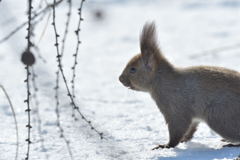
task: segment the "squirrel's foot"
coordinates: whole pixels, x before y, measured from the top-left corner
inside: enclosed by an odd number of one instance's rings
[[[171,147],[167,144],[163,145],[159,145],[151,149],[154,150],[165,148],[169,148]]]
[[[240,147],[240,144],[234,144],[228,143],[230,144],[223,145],[223,147]]]
[[[180,142],[180,143],[184,143],[190,141],[192,139],[192,135],[191,137],[183,137]]]
[[[221,139],[222,142],[231,142],[229,140],[225,139]]]

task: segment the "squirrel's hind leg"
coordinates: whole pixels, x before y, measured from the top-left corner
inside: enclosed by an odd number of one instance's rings
[[[191,140],[193,137],[193,136],[197,129],[197,127],[199,123],[200,122],[193,122],[190,126],[189,128],[182,138],[180,142],[183,143],[181,142],[186,142]]]

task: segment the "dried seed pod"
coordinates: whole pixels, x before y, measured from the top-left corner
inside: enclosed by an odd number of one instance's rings
[[[26,65],[31,66],[35,63],[35,58],[31,51],[27,51],[27,50],[23,52],[21,58],[22,63]]]

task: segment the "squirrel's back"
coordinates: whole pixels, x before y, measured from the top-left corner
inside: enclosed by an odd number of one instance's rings
[[[225,138],[234,142],[240,142],[240,73],[236,71],[219,67],[215,67],[201,66],[199,67],[193,67],[183,70],[183,75],[185,75],[186,86],[188,86],[188,83],[195,83],[195,85],[191,84],[195,93],[191,93],[195,95],[195,102],[193,106],[197,117],[203,120],[214,130],[218,133]]]

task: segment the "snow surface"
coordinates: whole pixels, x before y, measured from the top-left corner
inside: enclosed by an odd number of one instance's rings
[[[161,48],[169,60],[177,66],[182,67],[194,65],[215,65],[240,70],[239,46],[222,52],[205,52],[209,50],[239,44],[240,36],[240,0],[214,0],[210,1],[204,0],[200,1],[196,0],[128,1],[88,1],[84,7],[84,14],[85,20],[82,25],[81,38],[83,42],[80,48],[76,82],[77,101],[82,111],[98,130],[104,133],[105,140],[101,140],[81,119],[75,123],[71,116],[71,107],[63,84],[61,84],[61,121],[70,144],[75,160],[169,160],[173,159],[182,160],[225,160],[232,159],[238,156],[240,152],[240,148],[222,148],[221,138],[204,124],[200,125],[192,141],[184,144],[179,144],[175,149],[150,150],[158,144],[168,143],[168,131],[162,115],[148,94],[131,91],[122,86],[118,81],[118,77],[129,59],[139,51],[139,44],[138,40],[140,31],[144,23],[152,20],[156,21]],[[38,76],[36,81],[39,87],[38,98],[40,102],[40,113],[42,120],[43,135],[45,140],[46,150],[41,150],[35,114],[32,119],[33,127],[32,134],[33,142],[31,146],[30,159],[35,160],[45,159],[47,153],[50,160],[63,160],[70,159],[65,143],[59,136],[59,131],[56,125],[54,90],[56,66],[53,30],[50,20],[43,38],[39,41],[43,29],[47,22],[46,18],[37,28],[35,40],[41,49],[41,53],[48,63],[44,63],[38,59],[35,69]],[[19,60],[20,56],[26,45],[24,38],[26,34],[26,30],[22,30],[6,43],[0,45],[0,82],[8,91],[16,110],[20,134],[20,152],[19,159],[24,159],[26,151],[26,136],[27,130],[25,126],[27,122],[27,116],[25,112],[26,106],[23,101],[26,97],[26,93],[24,81],[25,77],[24,67]],[[7,160],[14,159],[15,153],[15,133],[13,119],[7,101],[1,92],[0,95],[0,160]],[[17,3],[13,0],[3,0],[0,4],[0,37],[4,36],[17,25],[26,20],[25,11],[25,3]],[[69,81],[71,77],[71,67],[73,63],[72,54],[75,50],[76,38],[73,31],[76,27],[78,2],[74,2],[74,14],[71,23],[72,27],[63,62],[65,72]],[[66,5],[57,9],[57,20],[59,33],[63,34],[65,19]],[[103,10],[104,19],[98,22],[93,16],[93,12],[98,9]]]

